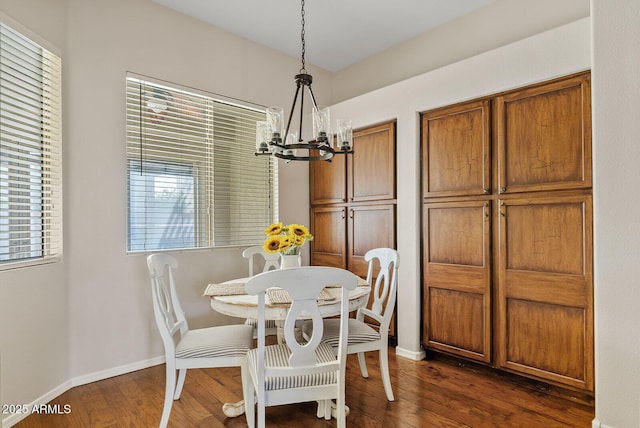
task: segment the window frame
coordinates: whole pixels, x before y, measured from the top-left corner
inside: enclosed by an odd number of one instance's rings
[[[223,248],[243,247],[259,244],[262,240],[262,226],[250,229],[257,234],[251,241],[233,242],[241,240],[236,233],[226,233],[221,239],[227,241],[221,244],[217,242],[221,235],[214,236],[216,230],[222,229],[214,213],[225,207],[231,208],[218,200],[221,194],[216,192],[216,181],[220,179],[215,169],[218,155],[228,162],[225,166],[238,159],[244,161],[244,157],[237,158],[232,147],[241,139],[234,134],[228,142],[224,137],[217,137],[220,122],[232,117],[238,121],[227,126],[227,130],[232,129],[238,132],[237,127],[254,121],[243,117],[245,113],[235,116],[231,113],[236,109],[242,112],[251,112],[265,116],[257,120],[266,120],[266,107],[248,102],[134,73],[127,72],[125,81],[127,88],[127,120],[126,143],[127,178],[126,197],[127,201],[126,212],[127,223],[125,242],[127,254],[134,254],[169,251],[184,251],[213,250]],[[145,244],[132,245],[130,168],[131,162],[138,162],[138,166],[141,159],[145,162],[170,163],[182,163],[191,165],[194,172],[194,246],[175,248],[152,248]],[[160,129],[168,113],[162,112],[163,118],[149,111],[148,98],[144,97],[142,87],[137,98],[131,95],[133,84],[147,85],[144,90],[151,91],[156,84],[158,90],[165,90],[174,95],[176,91],[197,97],[203,97],[202,105],[206,107],[204,124],[199,125],[199,130],[206,133],[207,143],[202,148],[202,156],[195,159],[193,153],[188,161],[168,158],[169,155],[173,156],[172,147],[156,157],[146,153],[149,149],[145,146],[143,126],[148,126],[152,116]],[[263,210],[265,227],[278,219],[278,162],[274,159],[254,156],[255,144],[254,137],[256,128],[252,131],[250,151],[246,158],[266,166],[267,171],[263,171],[260,181],[252,181],[267,187],[268,196],[259,201]],[[225,193],[228,187],[223,187],[222,194],[235,196],[242,195],[246,192],[237,185],[232,187],[229,195]],[[243,127],[243,150],[248,150],[247,128]],[[225,213],[226,225],[231,225],[230,220],[236,218],[232,212]],[[228,159],[218,152],[231,151]],[[168,140],[162,144],[168,147],[174,145]],[[162,139],[157,134],[153,137],[157,140]],[[246,227],[238,229],[242,231],[250,230]],[[233,181],[233,177],[229,175],[228,180]],[[144,108],[143,100],[147,100]],[[135,154],[139,145],[139,153]],[[139,131],[134,128],[140,126]]]
[[[0,261],[0,271],[36,266],[60,262],[63,257],[63,226],[62,183],[63,179],[62,150],[62,60],[61,50],[32,31],[0,11],[0,24],[21,39],[39,49],[42,55],[39,65],[42,70],[42,78],[49,89],[41,94],[41,104],[50,107],[40,110],[40,148],[38,152],[40,163],[38,168],[40,192],[38,207],[35,211],[41,213],[38,223],[40,227],[39,235],[34,239],[39,240],[37,255]],[[53,65],[44,67],[44,61]],[[29,73],[28,68],[21,72]],[[30,245],[34,245],[32,236]],[[13,39],[8,38],[7,44]],[[25,51],[19,52],[28,55]]]

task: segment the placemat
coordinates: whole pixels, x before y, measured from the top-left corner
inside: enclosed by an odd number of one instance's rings
[[[370,286],[370,284],[364,279],[360,277],[358,277],[357,284],[358,287]],[[342,286],[340,285],[337,284],[333,285],[328,285],[327,288],[339,288]]]
[[[245,283],[225,283],[219,284],[213,283],[208,285],[204,293],[204,296],[223,296],[238,295],[242,295],[246,294],[245,287]]]
[[[278,288],[271,288],[266,291],[268,297],[271,304],[286,304],[291,303],[291,298],[287,290]],[[334,296],[324,289],[323,289],[320,294],[318,298],[319,301],[323,301],[335,300]]]

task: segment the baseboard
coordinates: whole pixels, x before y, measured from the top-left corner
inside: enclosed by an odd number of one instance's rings
[[[74,387],[136,371],[157,365],[165,363],[165,357],[162,356],[140,361],[96,372],[70,379],[57,387],[39,397],[25,407],[32,410],[35,406],[48,403],[65,392]],[[12,414],[0,421],[0,427],[9,428],[16,424],[27,417],[29,412],[21,414]]]
[[[397,346],[395,349],[396,355],[399,356],[413,360],[417,361],[425,359],[426,355],[425,351],[423,350],[418,351],[418,352],[405,349]]]
[[[594,419],[592,422],[592,428],[613,428],[613,427],[606,425],[602,424],[598,419]]]
[[[154,358],[133,363],[120,366],[74,378],[71,381],[71,387],[74,387],[98,381],[143,369],[165,363],[165,356],[160,356]]]

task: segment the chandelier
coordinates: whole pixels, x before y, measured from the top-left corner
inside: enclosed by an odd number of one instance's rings
[[[295,77],[296,90],[285,128],[284,123],[284,109],[280,107],[268,107],[266,113],[266,121],[259,121],[256,125],[256,150],[255,155],[270,155],[289,161],[330,161],[335,154],[342,154],[353,153],[353,137],[351,121],[347,120],[337,120],[336,135],[336,148],[334,148],[334,139],[330,126],[330,112],[328,107],[318,108],[311,86],[313,78],[307,72],[305,66],[305,0],[301,0],[301,58],[302,66],[299,72]],[[311,108],[313,124],[313,139],[306,142],[302,137],[305,88],[311,101]],[[299,127],[297,135],[290,132],[291,124],[298,99],[299,99]]]

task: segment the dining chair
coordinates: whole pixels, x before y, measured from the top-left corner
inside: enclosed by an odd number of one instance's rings
[[[253,329],[249,326],[241,324],[210,327],[190,330],[177,295],[174,273],[178,266],[176,259],[166,254],[152,254],[147,257],[147,264],[151,280],[152,296],[155,319],[164,345],[166,361],[166,381],[164,405],[160,424],[160,428],[167,427],[174,399],[179,400],[188,369],[197,368],[240,367],[244,391],[249,380],[246,359],[247,351],[253,346]]]
[[[397,290],[397,273],[399,265],[399,255],[397,251],[389,248],[376,248],[367,252],[364,257],[368,264],[367,282],[372,286],[373,301],[370,307],[359,308],[355,318],[349,318],[349,332],[347,350],[347,354],[357,354],[362,376],[368,379],[368,372],[365,359],[365,352],[378,351],[381,374],[385,391],[388,401],[395,401],[390,380],[388,358],[388,337],[390,324],[395,307]],[[326,319],[323,324],[324,328],[323,340],[329,343],[336,349],[340,330],[340,321],[333,319]],[[302,326],[303,335],[307,336],[312,334],[313,326],[306,321]],[[377,263],[381,267],[378,274],[374,279],[374,267]]]
[[[255,410],[253,405],[257,403],[257,426],[261,428],[265,426],[266,407],[293,403],[319,401],[318,415],[330,420],[332,399],[336,404],[337,427],[346,427],[345,394],[346,340],[348,329],[349,291],[357,287],[357,278],[353,273],[339,268],[308,266],[266,272],[250,278],[245,286],[247,293],[258,296],[258,343],[256,348],[249,351],[247,355],[251,380],[249,393],[243,394],[252,400],[250,405],[246,405],[246,416],[249,427],[254,427]],[[275,286],[280,287],[288,292],[291,302],[284,324],[284,343],[266,346],[264,324],[267,289]],[[338,340],[336,352],[327,342],[322,341],[323,318],[318,307],[318,298],[324,287],[341,285],[341,298]],[[296,334],[296,320],[302,315],[310,319],[316,333],[311,335],[306,343],[299,342],[300,336]]]
[[[245,259],[248,259],[249,267],[249,276],[253,276],[257,273],[255,267],[256,267],[255,262],[261,259],[263,263],[263,268],[261,272],[266,272],[273,269],[279,269],[280,265],[281,253],[268,253],[263,249],[261,245],[256,245],[245,249],[242,254]],[[277,327],[274,320],[266,320],[266,334],[270,336],[277,335]],[[247,318],[244,324],[252,326],[255,339],[257,336],[257,320],[253,318]]]

